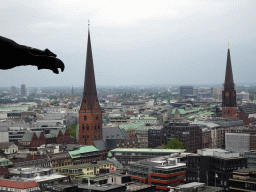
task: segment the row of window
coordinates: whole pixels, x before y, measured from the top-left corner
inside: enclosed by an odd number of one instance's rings
[[[87,116],[85,114],[84,119],[84,121],[87,121]],[[96,119],[97,121],[99,118],[97,114]],[[92,116],[92,118],[93,118],[93,117]]]
[[[88,124],[86,127],[87,131],[90,130],[90,126]],[[84,124],[82,124],[82,125],[82,129],[84,132],[85,128]],[[97,130],[97,126],[95,124],[94,129],[95,130]],[[98,125],[98,131],[100,129],[100,125]],[[92,129],[93,131],[93,126]]]

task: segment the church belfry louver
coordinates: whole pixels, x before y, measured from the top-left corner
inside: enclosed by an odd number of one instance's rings
[[[98,99],[97,94],[95,79],[93,61],[91,43],[90,36],[90,32],[88,29],[87,55],[86,60],[84,87],[83,96],[81,106],[79,112],[79,141],[78,143],[82,145],[93,145],[93,141],[96,140],[101,140],[102,138],[102,112],[99,103]]]
[[[235,86],[233,78],[232,68],[231,64],[230,49],[228,45],[227,61],[226,68],[225,80],[224,85],[224,89],[222,92],[222,117],[230,117],[237,118],[237,110],[236,93]]]

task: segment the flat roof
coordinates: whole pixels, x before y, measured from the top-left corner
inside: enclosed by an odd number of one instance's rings
[[[69,177],[67,176],[58,174],[54,173],[54,174],[42,176],[39,176],[31,178],[27,178],[27,180],[36,181],[37,183],[40,182],[52,180],[56,180],[61,179]]]
[[[157,149],[141,148],[117,148],[110,151],[113,152],[137,152],[152,153],[174,153],[183,152],[187,150],[185,149]]]
[[[112,189],[116,189],[126,187],[123,185],[119,185],[115,184],[107,185],[108,184],[102,185],[97,185],[93,184],[95,185],[90,185],[90,186],[83,184],[85,185],[80,185],[77,187],[84,189],[89,189],[101,191],[107,191]]]

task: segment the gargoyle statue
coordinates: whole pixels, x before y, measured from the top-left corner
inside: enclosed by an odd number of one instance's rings
[[[63,62],[59,59],[58,59],[56,54],[52,53],[49,49],[45,49],[44,51],[37,49],[18,44],[12,40],[4,37],[0,36],[0,52],[2,60],[0,65],[0,69],[7,70],[5,69],[10,69],[18,66],[33,65],[38,67],[38,70],[43,69],[47,69],[51,70],[55,73],[57,74],[59,73],[58,69],[59,67],[63,73],[65,66]]]

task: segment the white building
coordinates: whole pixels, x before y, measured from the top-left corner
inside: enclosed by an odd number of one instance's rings
[[[18,146],[16,145],[12,142],[1,142],[0,145],[0,149],[1,149],[3,150],[5,154],[12,154],[17,152],[18,150]]]
[[[249,100],[249,93],[245,92],[241,92],[236,94],[236,98],[239,99],[247,101]]]
[[[243,155],[245,151],[250,151],[250,136],[249,134],[239,133],[226,133],[225,136],[225,149],[232,152],[238,152],[238,153]]]

